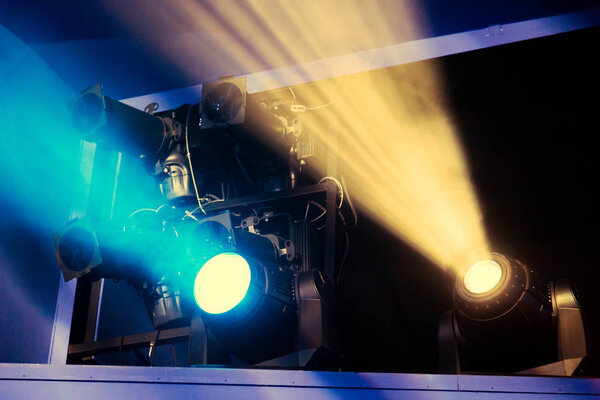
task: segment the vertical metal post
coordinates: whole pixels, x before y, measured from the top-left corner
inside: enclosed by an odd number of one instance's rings
[[[66,364],[67,357],[73,308],[77,281],[78,280],[74,279],[68,282],[64,282],[61,275],[59,286],[53,328],[51,338],[48,361],[49,364]]]
[[[324,254],[324,271],[330,282],[335,283],[336,281],[335,272],[335,260],[336,232],[335,232],[337,217],[337,186],[332,180],[328,180],[323,183],[327,186],[326,197],[325,245]]]
[[[333,289],[337,280],[335,264],[336,231],[337,211],[337,195],[338,187],[332,180],[325,181],[327,189],[326,196],[326,215],[324,272],[332,284]],[[338,124],[336,119],[329,116],[325,117],[327,133],[330,138],[328,143],[327,154],[327,176],[336,177],[338,174],[338,142]]]
[[[79,340],[92,341],[96,339],[103,287],[103,280],[84,284],[76,279],[65,283],[61,277],[49,354],[48,362],[52,364],[66,364],[73,324],[77,325],[78,336]],[[89,214],[93,219],[104,219],[112,217],[117,181],[122,156],[105,148],[98,149],[95,144],[81,141],[79,172],[84,178],[83,187],[77,189],[74,193],[70,219],[79,218]],[[76,308],[80,311],[74,316],[74,308],[75,300],[78,289],[87,291],[82,297],[86,300],[86,306]],[[114,171],[113,175],[107,171]]]
[[[69,342],[75,295],[78,280],[74,279],[65,283],[61,275],[60,279],[52,333],[49,350],[48,364],[66,364],[67,360]],[[93,162],[95,151],[95,145],[82,140],[79,155],[79,172],[83,178],[84,182],[83,187],[74,189],[71,208],[70,219],[84,216],[87,209]]]

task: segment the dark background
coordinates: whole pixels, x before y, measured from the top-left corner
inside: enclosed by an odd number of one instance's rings
[[[600,318],[596,297],[600,276],[597,257],[598,220],[597,194],[598,170],[598,102],[595,97],[600,87],[600,80],[597,75],[600,65],[594,49],[599,39],[600,30],[596,28],[441,58],[433,64],[440,61],[452,114],[462,141],[482,210],[485,225],[492,249],[522,261],[553,279],[570,276],[580,292],[590,334],[591,352],[598,358]],[[361,369],[380,371],[398,369],[430,372],[435,370],[437,359],[436,337],[438,317],[451,306],[452,278],[370,221],[362,217],[351,248],[340,289],[344,325],[343,338],[349,354],[361,360]]]
[[[519,259],[543,272],[551,279],[570,276],[580,289],[590,331],[593,355],[598,356],[600,339],[600,313],[595,303],[596,287],[600,281],[596,249],[598,214],[596,204],[597,181],[599,90],[597,46],[600,30],[595,28],[426,61],[440,64],[445,78],[446,95],[466,153],[493,249]],[[354,359],[359,370],[435,372],[437,356],[436,341],[438,317],[451,306],[452,278],[362,215],[354,236],[340,290],[340,325],[345,328],[342,340],[346,355]],[[0,196],[0,292],[2,296],[0,311],[0,362],[46,362],[59,277],[50,238],[40,236],[6,207],[2,192]],[[451,33],[493,24],[550,15],[596,4],[592,2],[527,2],[486,2],[485,6],[466,1],[454,2],[423,2],[437,34]],[[31,8],[2,2],[0,22],[27,41],[34,42],[118,36],[123,33],[111,32],[106,17],[100,13],[95,25],[78,23],[64,24],[75,13],[87,15],[94,8],[68,9],[59,1],[52,10]],[[115,72],[106,78],[123,97],[198,83],[177,80],[166,69],[140,79],[118,86],[119,74]],[[109,313],[125,304],[131,304],[131,310],[140,309],[141,303],[132,293],[111,283],[107,288],[107,299],[102,312]],[[130,321],[129,333],[149,330],[145,313],[119,312],[119,321]],[[112,336],[116,327],[104,326],[100,335]],[[80,90],[79,80],[72,80],[73,90]],[[47,22],[37,23],[39,15],[47,15]],[[98,76],[88,76],[92,84]],[[45,61],[54,66],[51,56]]]

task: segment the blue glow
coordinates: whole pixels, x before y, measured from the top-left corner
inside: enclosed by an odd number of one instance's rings
[[[69,103],[83,87],[71,89],[28,46],[0,25],[0,52],[3,56],[0,62],[0,112],[3,123],[3,131],[0,156],[3,166],[0,170],[0,203],[7,206],[23,223],[32,227],[42,235],[48,237],[61,229],[70,218],[92,213],[100,223],[112,218],[122,220],[134,210],[145,207],[157,207],[162,200],[157,186],[138,160],[124,157],[81,140],[81,136],[73,129],[70,116]],[[118,186],[116,196],[114,188]]]
[[[246,295],[251,281],[251,273],[249,264],[243,257],[235,253],[221,253],[208,260],[201,268],[196,277],[194,284],[194,297],[197,304],[203,311],[212,314],[219,314],[224,313],[232,309],[242,301]]]

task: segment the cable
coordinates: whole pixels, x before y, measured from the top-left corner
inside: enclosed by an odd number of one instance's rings
[[[322,109],[327,107],[337,102],[340,98],[339,97],[325,104],[317,106],[311,107],[307,107],[304,109],[312,111]]]
[[[335,100],[329,101],[330,102],[318,106],[308,107],[301,105],[296,104],[297,100],[297,98],[294,91],[293,91],[292,87],[288,87],[289,90],[292,95],[293,98],[292,103],[292,111],[297,111],[295,112],[302,111],[300,112],[307,111],[312,111],[322,109],[327,107],[335,103],[340,100],[341,96],[334,99]],[[294,108],[294,106],[298,106],[301,108]]]
[[[204,206],[217,202],[222,202],[226,200],[217,198],[214,200],[207,197],[203,197],[199,199],[202,200],[207,200],[207,201],[204,205]],[[193,215],[194,213],[200,209],[201,209],[200,207],[197,207],[191,211],[185,211],[185,215],[183,218],[189,217],[194,219],[197,220]],[[202,210],[203,211],[205,215],[206,213],[202,207]],[[211,195],[215,198],[217,196]]]
[[[255,187],[253,182],[247,171],[243,165],[239,157],[239,148],[236,143],[234,153],[234,157],[244,177],[252,189]]]
[[[178,363],[177,356],[176,348],[174,343],[172,343],[171,346],[172,346],[172,350],[174,361],[174,367],[178,367]]]
[[[191,113],[191,104],[188,107],[188,112],[186,117],[185,134],[185,138],[187,154],[188,161],[190,169],[190,175],[191,175],[194,188],[199,208],[205,215],[206,213],[203,208],[198,191],[193,168],[191,158],[189,147],[189,142],[188,138],[189,138],[188,132],[189,120]]]
[[[167,205],[165,204],[160,206],[156,209],[146,208],[139,209],[133,212],[129,215],[129,218],[131,218],[131,217],[139,212],[144,211],[151,211],[157,213],[163,207]]]
[[[336,275],[336,283],[339,284],[340,279],[342,272],[344,266],[346,261],[350,246],[350,237],[349,233],[346,228],[345,230],[344,228],[345,240],[345,248],[344,253],[340,261],[339,268]],[[343,215],[340,210],[338,210],[338,214],[341,221],[345,228],[347,227],[347,223]]]
[[[305,217],[304,220],[311,223],[316,221],[326,214],[326,208],[320,204],[312,200],[308,200],[306,209],[305,213]],[[314,219],[309,221],[308,218],[308,213],[310,206],[310,205],[314,205],[321,209],[323,213]]]
[[[195,221],[199,221],[198,220],[195,216],[194,217],[192,213],[198,209],[197,207],[194,211],[190,212],[186,210],[185,212],[185,216],[188,217],[189,217],[195,220]]]
[[[337,209],[341,208],[344,198],[344,190],[341,183],[335,178],[332,176],[327,176],[320,179],[318,183],[320,184],[327,180],[331,180],[331,181],[335,182],[340,192],[340,201]]]
[[[347,202],[350,208],[353,215],[354,221],[354,226],[356,229],[358,222],[358,215],[356,211],[348,191],[343,176],[341,176],[341,182],[344,189],[344,191],[346,195]]]

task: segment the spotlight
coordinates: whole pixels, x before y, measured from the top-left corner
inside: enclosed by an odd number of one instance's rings
[[[502,277],[502,269],[498,263],[492,260],[483,260],[475,264],[468,269],[463,281],[465,287],[471,294],[480,295],[492,291],[499,284]]]
[[[146,236],[141,238],[119,229],[105,226],[101,229],[95,228],[89,217],[75,219],[69,222],[65,228],[54,236],[55,254],[58,264],[62,271],[65,282],[75,278],[79,278],[89,274],[92,279],[106,278],[131,281],[158,280],[159,272],[150,270],[145,259],[157,258],[160,254],[155,243],[148,245],[154,239]]]
[[[213,82],[204,83],[202,90],[202,100],[199,107],[200,113],[199,127],[201,131],[211,130],[229,134],[246,145],[250,142],[256,142],[283,156],[288,156],[290,144],[286,135],[288,131],[286,118],[275,115],[246,91],[246,77],[239,78],[228,78]],[[201,133],[206,135],[206,131]]]
[[[217,124],[227,124],[240,122],[244,122],[244,115],[239,113],[241,112],[245,103],[244,95],[238,86],[230,82],[222,82],[210,90],[207,90],[207,94],[203,96],[204,111],[209,120]]]
[[[234,253],[222,253],[213,257],[202,266],[195,279],[194,288],[194,297],[197,305],[205,312],[211,314],[219,314],[227,312],[236,306],[243,300],[246,295],[250,285],[251,275],[250,267],[247,261],[241,255]]]
[[[61,232],[54,236],[54,240],[56,251],[55,253],[59,267],[61,268],[65,282],[70,280],[87,274],[103,262],[100,254],[97,237],[93,229],[89,218],[72,220]]]
[[[317,270],[299,271],[290,264],[294,257],[293,246],[274,234],[262,234],[244,230],[241,222],[232,223],[230,211],[226,211],[203,218],[182,218],[176,207],[160,215],[151,209],[143,219],[141,213],[135,214],[129,224],[120,229],[107,227],[101,230],[94,229],[89,218],[73,221],[56,237],[57,255],[65,280],[88,275],[90,279],[105,278],[126,280],[136,288],[144,299],[149,314],[156,329],[166,329],[191,324],[191,364],[234,364],[240,362],[247,365],[263,363],[270,366],[303,366],[320,362],[329,355],[325,345],[329,339],[323,335],[330,316],[331,292],[324,274]],[[210,357],[216,350],[226,355],[219,362]],[[243,221],[259,220],[254,214]],[[157,224],[168,229],[156,230]]]
[[[250,258],[246,258],[236,253],[227,252],[216,255],[207,261],[200,269],[196,277],[194,287],[194,297],[201,313],[197,316],[202,319],[208,331],[223,350],[247,364],[254,364],[294,352],[296,333],[297,304],[295,294],[295,273],[288,268]]]
[[[507,312],[524,301],[522,294],[528,293],[543,307],[547,310],[551,310],[549,294],[549,283],[542,278],[532,269],[528,268],[523,264],[497,253],[492,253],[488,259],[477,262],[468,268],[464,274],[457,277],[455,288],[454,302],[462,316],[478,320],[483,320],[496,318]]]
[[[198,250],[191,253],[192,258],[200,266],[193,281],[193,297],[197,306],[192,322],[190,363],[198,365],[242,363],[246,365],[283,366],[306,366],[326,357],[326,344],[330,339],[322,334],[330,317],[331,293],[329,283],[321,271],[313,270],[298,272],[288,263],[294,258],[291,248],[271,234],[264,235],[233,227],[229,212],[199,220],[191,238],[190,247]],[[249,217],[253,222],[259,219],[253,214]],[[240,227],[246,226],[248,222],[241,222]],[[278,246],[285,246],[285,252]]]
[[[97,84],[83,91],[71,104],[73,125],[76,131],[83,135],[86,140],[105,143],[118,150],[146,156],[151,157],[166,149],[168,145],[168,138],[177,128],[171,119],[158,117],[136,109],[123,103],[104,95],[101,85]]]
[[[472,265],[456,278],[454,294],[454,309],[447,312],[441,318],[438,337],[440,350],[439,359],[440,372],[455,373],[462,371],[493,372],[514,372],[531,369],[535,373],[551,370],[556,374],[556,369],[547,366],[562,362],[562,375],[573,373],[574,369],[565,367],[566,357],[577,358],[577,364],[586,355],[582,321],[577,302],[573,301],[566,307],[562,298],[575,299],[570,284],[564,281],[551,282],[536,271],[519,261],[497,253],[491,253],[489,257]],[[569,308],[577,308],[577,315],[573,317]]]

